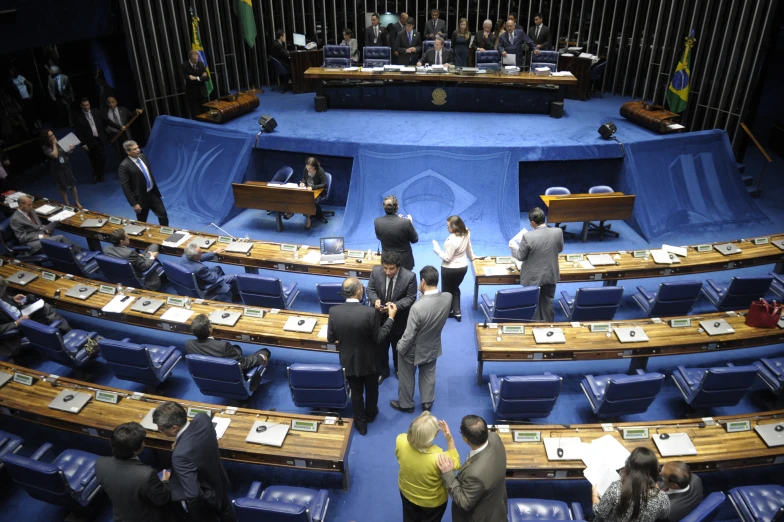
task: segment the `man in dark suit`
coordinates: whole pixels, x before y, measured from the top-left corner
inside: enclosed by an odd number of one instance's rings
[[[79,139],[90,160],[92,167],[94,183],[104,181],[105,157],[105,147],[108,142],[105,131],[107,125],[106,121],[100,111],[95,109],[91,109],[90,103],[87,98],[82,98],[80,104],[81,110],[77,111],[75,117],[75,133]]]
[[[200,288],[205,291],[207,299],[231,302],[239,299],[239,292],[237,287],[236,274],[226,275],[221,267],[217,266],[209,267],[204,264],[205,261],[212,261],[216,255],[224,252],[225,248],[220,248],[213,252],[203,252],[197,242],[191,242],[186,247],[179,263],[194,274]]]
[[[376,237],[381,243],[382,253],[388,251],[397,252],[400,256],[402,266],[412,271],[415,265],[411,244],[418,242],[418,234],[412,222],[412,218],[410,214],[406,217],[397,214],[398,208],[398,202],[395,196],[389,195],[384,199],[383,204],[385,215],[374,220],[374,225]]]
[[[95,466],[95,473],[97,480],[112,502],[113,506],[113,517],[115,522],[169,522],[174,520],[174,514],[171,508],[171,496],[169,488],[170,473],[164,469],[162,473],[162,480],[152,468],[140,461],[138,457],[143,452],[146,430],[135,421],[119,425],[114,431],[111,438],[112,457],[98,457]]]
[[[408,19],[407,13],[401,11],[399,18],[399,22],[387,25],[387,43],[390,47],[394,57],[399,57],[398,56],[397,47],[397,37],[400,33],[405,32],[406,23]],[[397,62],[396,58],[393,58],[393,62]]]
[[[493,22],[489,19],[484,21],[483,26],[483,30],[477,33],[473,45],[474,50],[483,51],[490,51],[495,49],[496,41],[497,38],[493,31]]]
[[[354,412],[354,426],[361,435],[367,434],[367,424],[374,421],[378,411],[378,346],[385,341],[393,325],[397,309],[394,303],[387,304],[389,316],[380,327],[380,315],[375,309],[361,305],[363,286],[356,278],[347,278],[341,286],[347,303],[331,307],[329,311],[327,338],[329,343],[338,343],[340,363],[344,369],[351,391],[351,399]]]
[[[543,25],[543,19],[541,13],[536,13],[534,17],[534,25],[530,27],[528,33],[533,41],[536,49],[548,50],[552,48],[551,34],[549,28]]]
[[[445,21],[439,19],[439,11],[436,9],[431,9],[431,20],[426,21],[425,32],[425,40],[435,40],[439,36],[443,37],[447,34]]]
[[[120,164],[118,170],[118,175],[122,188],[127,200],[136,213],[139,221],[146,222],[150,209],[156,215],[161,226],[169,226],[168,216],[157,184],[153,175],[151,167],[146,155],[142,154],[138,145],[135,141],[129,140],[123,143],[124,149],[128,155]]]
[[[379,354],[380,362],[378,381],[380,385],[390,374],[389,359],[388,351],[391,344],[393,362],[396,375],[399,367],[397,352],[397,345],[405,330],[409,311],[416,299],[417,291],[416,275],[408,269],[402,267],[399,254],[392,251],[384,251],[381,258],[381,266],[377,266],[372,269],[368,284],[368,299],[375,309],[384,314],[388,311],[387,303],[395,303],[397,315],[388,340],[380,346]]]
[[[516,66],[521,67],[524,63],[524,56],[523,43],[528,44],[529,47],[534,50],[534,54],[538,55],[540,52],[535,46],[533,42],[523,30],[515,27],[515,22],[510,18],[506,23],[506,31],[499,35],[497,49],[503,58],[508,54],[514,54],[516,58]]]
[[[134,114],[126,108],[119,106],[115,97],[111,96],[107,98],[107,108],[104,112],[104,116],[107,124],[106,131],[107,135],[112,135],[125,130],[126,140],[134,140],[131,131],[127,126],[128,122],[134,117]],[[135,114],[143,114],[143,109],[136,109]]]
[[[153,413],[153,421],[161,434],[175,439],[171,458],[172,466],[170,481],[171,499],[176,502],[183,501],[191,521],[199,522],[214,522],[217,517],[222,522],[236,522],[236,518],[229,495],[230,485],[228,477],[221,463],[216,432],[209,416],[199,412],[186,427],[188,421],[185,409],[179,404],[169,401],[158,406]]]
[[[144,278],[143,274],[152,267],[160,264],[157,260],[159,246],[156,244],[150,244],[143,254],[136,249],[130,246],[130,241],[124,229],[120,228],[113,231],[109,236],[111,244],[106,246],[103,251],[105,255],[129,261],[134,271],[138,277],[144,279],[144,287],[149,290],[156,291],[160,288],[162,282],[160,277],[154,269]]]
[[[34,254],[40,251],[42,247],[40,240],[44,238],[62,243],[72,245],[73,252],[77,253],[81,252],[81,248],[62,235],[58,235],[52,236],[51,234],[57,223],[53,222],[43,225],[38,215],[34,212],[32,201],[27,195],[18,198],[18,206],[17,211],[12,214],[10,224],[12,230],[20,245],[30,247],[30,254]]]
[[[529,212],[529,221],[532,229],[523,234],[518,249],[512,251],[513,256],[522,263],[520,271],[520,281],[522,286],[540,286],[539,298],[534,320],[539,321],[550,322],[554,321],[553,299],[555,294],[556,284],[560,278],[558,255],[564,249],[563,232],[561,228],[549,228],[545,223],[545,213],[537,207]],[[510,249],[514,245],[510,242]]]
[[[661,476],[663,480],[663,488],[667,495],[670,502],[670,509],[669,522],[678,522],[694,510],[703,501],[703,486],[699,476],[690,472],[689,466],[684,461],[672,461],[664,464],[661,471]]]
[[[102,69],[98,68],[96,72],[95,79],[97,89],[99,104],[99,108],[102,113],[105,113],[108,108],[108,98],[114,96],[115,92],[112,86],[107,82]]]
[[[428,65],[444,65],[454,63],[454,58],[450,49],[444,48],[444,39],[438,36],[434,42],[434,47],[426,51],[423,58],[417,64],[417,66]]]
[[[226,341],[214,339],[211,335],[212,329],[209,317],[205,314],[199,314],[193,318],[191,325],[192,332],[197,338],[186,341],[185,348],[187,354],[193,354],[232,359],[240,363],[241,369],[245,372],[255,367],[268,365],[271,354],[270,349],[264,348],[249,356],[243,356],[241,348]]]
[[[411,66],[415,65],[421,52],[422,44],[421,35],[414,30],[414,18],[408,18],[406,22],[406,26],[405,30],[397,35],[395,46],[393,50],[397,53],[398,65]]]
[[[437,463],[442,475],[442,479],[452,499],[452,522],[491,522],[506,521],[508,516],[506,482],[506,454],[504,444],[495,432],[489,432],[485,422],[480,416],[468,415],[462,419],[460,430],[463,440],[471,448],[468,457],[460,467],[460,472],[456,475],[453,461],[444,453],[438,455]]]
[[[195,119],[197,115],[203,112],[202,105],[208,101],[208,95],[206,83],[210,80],[204,62],[199,60],[199,53],[195,50],[191,50],[188,56],[190,58],[181,67],[182,72],[185,83],[185,92],[191,119]]]
[[[279,28],[276,32],[276,40],[273,41],[270,50],[270,56],[276,58],[286,69],[290,71],[290,66],[291,58],[289,52],[286,48],[286,32]]]
[[[365,34],[364,47],[387,46],[387,36],[379,24],[380,20],[378,13],[374,13],[371,17],[371,25],[365,29]]]

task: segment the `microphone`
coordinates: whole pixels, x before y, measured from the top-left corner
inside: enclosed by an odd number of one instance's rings
[[[381,255],[380,246],[380,240],[377,247],[377,250],[376,255],[380,256]]]
[[[211,227],[213,227],[224,233],[226,235],[232,238],[232,240],[236,240],[236,238],[232,235],[214,223],[211,222],[211,223],[203,228],[197,232],[196,231],[196,235],[206,230]]]

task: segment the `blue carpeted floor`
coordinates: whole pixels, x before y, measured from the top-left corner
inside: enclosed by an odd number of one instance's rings
[[[502,131],[506,125],[526,125],[536,129],[536,139],[515,137],[515,144],[531,146],[534,141],[540,146],[535,159],[573,159],[574,148],[589,147],[610,158],[617,157],[617,144],[592,144],[598,125],[612,118],[629,141],[651,139],[654,135],[617,117],[620,98],[595,99],[587,103],[567,101],[567,117],[557,121],[545,116],[397,113],[334,111],[318,115],[311,109],[312,95],[285,95],[263,94],[261,112],[274,114],[280,125],[274,134],[265,135],[260,147],[294,152],[354,156],[358,153],[355,136],[377,145],[449,147],[460,131],[486,141],[487,151],[509,150]],[[331,489],[328,521],[396,521],[401,519],[393,439],[405,431],[414,416],[395,412],[387,403],[397,396],[397,381],[392,377],[381,386],[379,418],[370,426],[367,437],[353,436],[348,458],[352,476],[350,492],[342,493],[337,476],[226,463],[236,497],[244,494],[253,479],[268,484],[290,484]],[[492,422],[494,418],[486,384],[478,388],[474,382],[476,359],[473,325],[482,320],[481,312],[473,312],[470,304],[473,281],[470,272],[462,286],[463,323],[450,320],[444,331],[444,355],[439,361],[434,414],[456,429],[462,416],[473,412]],[[625,372],[627,363],[608,361],[586,363],[486,364],[484,373],[505,375],[552,372],[565,377],[562,391],[552,415],[537,422],[575,423],[596,421],[577,383],[585,373]],[[293,217],[282,234],[274,232],[274,218],[261,211],[243,211],[223,226],[233,235],[312,245],[322,236],[342,234],[345,208],[335,206],[336,216],[326,225],[318,223],[305,232],[301,216]],[[262,409],[294,410],[286,382],[286,366],[295,362],[335,362],[336,355],[273,348],[272,366],[249,406]],[[743,413],[767,409],[774,398],[761,384],[737,406],[705,412],[690,412],[669,380],[647,414],[623,418],[632,421]],[[86,184],[90,169],[80,153],[74,158],[82,203],[89,208],[129,217],[133,215],[116,182],[117,157],[110,158],[105,185]],[[30,453],[43,442],[54,442],[57,450],[73,447],[108,455],[106,441],[62,433],[0,416],[0,428],[25,436],[25,453]],[[783,352],[781,344],[769,347],[683,357],[652,358],[648,369],[668,374],[678,365],[698,366],[750,361]],[[585,481],[508,481],[509,496],[554,498],[581,502],[586,509],[590,502],[590,485]],[[29,498],[21,489],[6,483],[0,490],[0,519],[61,520],[65,512]],[[747,237],[779,230],[784,214],[784,186],[774,182],[783,173],[779,170],[769,169],[767,189],[753,204],[770,220],[758,225],[745,223],[742,235]],[[183,346],[186,337],[69,315],[73,326],[96,330],[103,336]],[[740,484],[784,482],[779,466],[730,472],[703,474],[706,491],[725,490]],[[566,252],[626,250],[651,246],[625,222],[612,224],[622,237],[584,243],[567,241]],[[217,404],[221,399],[202,396],[192,381],[184,364],[180,364],[159,394]],[[300,284],[301,292],[293,308],[306,311],[319,311],[315,290],[319,277],[276,273],[272,274]],[[44,171],[31,170],[16,187],[55,199],[57,195]],[[671,238],[676,245],[740,237],[736,229],[727,228],[709,233],[701,230]],[[625,298],[616,318],[640,317],[631,297],[637,284],[653,290],[661,280],[624,281]],[[141,386],[114,378],[99,360],[91,365],[92,380],[101,384],[140,391]],[[428,239],[414,246],[417,267],[439,264]],[[66,369],[29,353],[19,363],[44,371],[62,374]],[[505,241],[476,241],[477,255],[507,252]],[[735,274],[765,274],[770,266],[711,274],[713,278],[726,283]],[[354,132],[365,127],[364,117],[395,122],[374,133]],[[225,127],[255,131],[256,115],[233,121]],[[103,501],[96,514],[97,521],[111,520],[111,507]],[[749,173],[758,173],[761,162],[753,152],[746,159]],[[718,520],[735,520],[734,510],[727,503]],[[711,311],[708,301],[700,300],[693,313]],[[557,289],[572,292],[586,284],[563,284]],[[468,447],[459,441],[458,448],[464,458]],[[194,224],[174,221],[173,225],[195,228]],[[500,287],[487,287],[481,291],[490,294]],[[556,321],[565,318],[556,308]],[[233,267],[224,267],[227,272],[239,271]],[[415,129],[400,133],[393,129]],[[246,353],[256,348],[245,345]],[[481,229],[481,222],[470,226]]]

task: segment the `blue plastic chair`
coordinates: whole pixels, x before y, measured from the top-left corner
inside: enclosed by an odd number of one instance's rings
[[[4,431],[0,431],[0,470],[2,470],[4,466],[2,459],[3,456],[9,453],[17,453],[22,447],[24,440],[17,436]]]
[[[237,360],[192,354],[187,354],[186,361],[190,372],[201,393],[205,395],[225,398],[240,401],[247,401],[256,391],[267,366],[256,366],[244,374]]]
[[[774,278],[771,284],[770,290],[777,294],[780,297],[784,298],[784,276],[779,274],[771,273],[770,276]]]
[[[782,520],[781,516],[784,515],[784,486],[778,485],[756,485],[732,488],[729,492],[729,497],[742,522],[754,522],[771,521],[778,515],[778,520]]]
[[[536,67],[548,67],[553,73],[558,71],[558,52],[550,50],[541,50],[539,55],[532,54],[531,70],[533,72]]]
[[[144,282],[150,273],[156,273],[159,277],[164,274],[164,270],[160,263],[154,263],[152,266],[142,273],[141,278],[137,275],[130,261],[102,254],[97,254],[95,259],[101,271],[108,281],[116,284],[118,283],[128,287],[137,288],[145,288]]]
[[[606,225],[603,219],[599,224],[589,223],[589,233],[598,233],[600,241],[603,241],[604,236],[606,233],[615,237],[619,237],[619,233],[611,230],[612,224]],[[589,188],[589,194],[606,193],[612,193],[615,191],[612,187],[605,185],[598,185]]]
[[[289,386],[293,402],[299,408],[316,408],[341,409],[345,408],[348,402],[349,392],[343,368],[338,364],[309,364],[293,363],[287,369]]]
[[[323,49],[324,61],[323,67],[328,68],[343,68],[351,66],[350,53],[350,49],[348,46],[336,45],[324,45]]]
[[[45,325],[32,320],[24,320],[19,323],[19,327],[34,349],[42,356],[47,359],[72,368],[79,368],[83,366],[91,359],[85,348],[88,338],[93,339],[97,338],[97,333],[74,329],[62,336],[57,328],[60,322],[56,321],[49,325]]]
[[[365,46],[363,49],[363,67],[378,67],[386,65],[391,65],[392,52],[390,47],[378,46]]]
[[[69,274],[89,278],[100,271],[97,263],[94,259],[99,253],[83,251],[75,254],[73,250],[73,245],[62,243],[44,238],[40,240],[44,254],[45,254],[49,263],[57,270]]]
[[[495,50],[488,50],[484,51],[476,51],[476,60],[477,68],[491,70],[495,71],[501,69],[501,57],[499,52]]]
[[[319,490],[288,486],[271,486],[262,491],[262,482],[253,482],[247,496],[233,500],[234,508],[238,522],[258,522],[262,520],[273,522],[321,522],[325,521],[329,500],[329,492],[323,489]]]
[[[178,263],[160,259],[160,262],[169,281],[179,295],[187,296],[197,298],[206,299],[208,294],[215,288],[223,285],[220,281],[203,289],[201,289],[196,279],[195,274],[182,265]]]
[[[545,499],[515,498],[517,499],[508,499],[508,518],[509,522],[521,522],[534,520],[551,521],[563,520],[567,521],[572,520],[585,520],[583,512],[580,503],[576,502],[569,504],[561,501]]]
[[[544,373],[543,375],[498,377],[494,374],[490,374],[489,389],[494,411],[498,419],[511,420],[535,418],[541,418],[549,416],[559,395],[562,380],[560,376]]]
[[[637,287],[638,293],[633,295],[633,299],[645,313],[647,317],[660,317],[688,315],[691,311],[702,290],[702,281],[685,281],[669,282],[660,284],[657,292],[648,292],[641,286]]]
[[[702,502],[690,513],[685,517],[681,519],[681,522],[712,522],[718,515],[720,509],[726,498],[725,494],[722,492],[714,492],[704,498]]]
[[[661,389],[665,376],[659,373],[646,373],[642,370],[637,370],[636,375],[617,374],[597,375],[599,376],[588,375],[581,381],[580,385],[594,413],[600,418],[642,413],[645,413]]]
[[[535,314],[538,302],[540,289],[536,286],[529,286],[519,288],[500,290],[496,292],[495,299],[491,300],[487,295],[482,294],[480,306],[488,322],[523,320],[532,320]]]
[[[269,57],[270,64],[272,65],[272,69],[276,76],[276,80],[279,85],[283,79],[283,86],[281,90],[281,94],[285,93],[288,84],[288,80],[290,76],[290,72],[277,58],[273,57]]]
[[[758,373],[757,367],[752,365],[744,366],[735,366],[730,364],[726,367],[698,368],[686,368],[680,365],[671,376],[687,404],[695,409],[720,407],[737,405],[754,383]]]
[[[0,222],[0,255],[16,258],[18,261],[39,265],[47,261],[46,255],[42,254],[29,254],[33,247],[20,245],[10,226],[11,218],[7,218]]]
[[[784,357],[776,358],[764,358],[759,361],[754,362],[753,365],[757,367],[759,376],[772,392],[780,394],[784,388]]]
[[[103,338],[98,341],[102,356],[117,378],[144,384],[150,389],[154,389],[165,381],[171,373],[174,367],[182,359],[182,353],[173,346],[166,347],[154,345],[142,345],[130,342],[128,338],[118,341]]]
[[[554,186],[546,189],[545,195],[567,195],[572,194],[568,188],[560,186]],[[560,223],[556,223],[553,225],[557,228],[562,228],[566,234],[566,226],[560,227]],[[569,235],[574,236],[572,233],[568,233]]]
[[[715,307],[720,311],[748,309],[753,301],[760,299],[767,293],[773,279],[772,277],[733,277],[728,286],[722,286],[711,279],[705,280],[708,284],[702,287],[702,292]]]
[[[297,283],[290,283],[283,285],[279,279],[255,274],[238,274],[236,281],[240,295],[244,304],[251,306],[258,306],[281,309],[281,310],[290,308],[298,294]]]
[[[623,294],[623,287],[615,286],[601,287],[579,288],[574,298],[570,297],[567,291],[562,291],[559,303],[568,321],[589,321],[612,320],[619,307]]]

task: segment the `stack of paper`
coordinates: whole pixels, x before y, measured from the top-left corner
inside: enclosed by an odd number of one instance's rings
[[[347,67],[342,69],[344,70],[342,71],[353,72],[357,71],[360,69],[357,67]]]
[[[120,313],[122,312],[135,301],[135,298],[129,296],[121,295],[116,295],[107,305],[102,308],[102,311],[112,313]]]
[[[322,325],[317,335],[318,338],[327,339],[327,335],[328,325]]]
[[[62,210],[56,214],[47,218],[51,222],[59,222],[69,218],[75,215],[75,212],[66,210]]]
[[[600,495],[604,493],[611,483],[621,479],[616,470],[623,468],[630,453],[613,435],[607,435],[589,443],[581,444],[581,457],[586,466],[584,474],[591,484],[597,487]]]
[[[484,275],[489,276],[502,276],[508,274],[507,267],[510,265],[502,265],[500,266],[489,266],[483,268]]]
[[[193,313],[193,311],[182,308],[176,307],[172,307],[163,314],[161,318],[163,321],[167,321],[179,323],[185,323],[190,318]]]
[[[35,209],[35,212],[39,214],[44,215],[51,212],[52,211],[58,207],[52,206],[54,205],[45,204]]]
[[[672,246],[665,244],[662,245],[662,250],[666,252],[675,254],[682,257],[687,257],[687,247],[680,247]]]
[[[319,264],[321,256],[320,252],[316,250],[311,250],[302,258],[302,262],[306,263],[315,264]]]
[[[551,71],[549,67],[536,67],[534,70],[535,75],[540,76],[549,76]]]
[[[224,417],[216,417],[218,416],[212,418],[212,422],[216,431],[217,439],[221,439],[227,430],[231,421],[231,419]]]
[[[572,72],[568,71],[558,71],[560,72],[556,72],[552,73],[552,76],[559,77],[565,77],[574,76]]]

